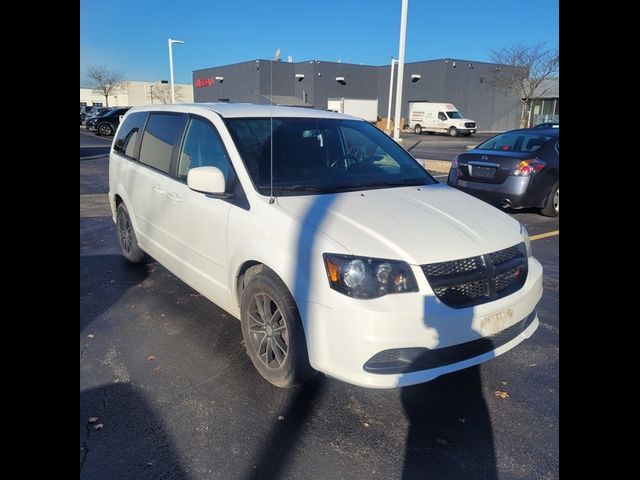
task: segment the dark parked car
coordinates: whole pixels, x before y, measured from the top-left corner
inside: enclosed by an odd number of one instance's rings
[[[110,136],[114,134],[120,122],[120,117],[126,113],[131,107],[119,108],[121,107],[112,109],[105,113],[96,117],[92,117],[87,120],[86,126],[89,131],[95,131],[99,135]]]
[[[541,208],[541,213],[548,216],[559,216],[559,128],[534,128],[509,131],[496,136],[468,151],[457,156],[453,159],[447,183],[452,186],[488,202],[502,206],[516,208],[531,207]]]
[[[536,125],[534,128],[559,128],[559,122],[547,122]]]
[[[83,124],[88,116],[90,115],[93,109],[98,107],[90,106],[80,106],[80,124]]]
[[[95,117],[103,115],[113,109],[113,107],[93,107],[93,108],[90,112],[86,114],[85,121],[85,126],[87,121],[93,117]]]

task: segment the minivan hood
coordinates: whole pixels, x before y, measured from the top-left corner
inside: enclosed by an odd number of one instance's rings
[[[323,195],[278,197],[277,201],[280,206],[304,222],[313,226],[339,243],[352,254],[380,258],[401,259],[413,264],[431,263],[474,256],[512,246],[522,241],[519,222],[495,208],[473,197],[439,182],[429,186],[391,188]]]

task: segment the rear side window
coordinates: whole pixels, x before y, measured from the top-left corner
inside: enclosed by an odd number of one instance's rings
[[[186,115],[166,114],[160,114],[152,113],[147,123],[146,129],[142,139],[140,154],[140,162],[166,173],[169,173],[173,151],[181,137],[188,118]]]
[[[224,175],[226,183],[229,181],[230,162],[218,134],[208,122],[199,119],[193,118],[190,122],[185,138],[183,148],[180,154],[180,159],[178,169],[178,178],[182,180],[186,180],[188,172],[191,168],[195,168],[203,166],[214,166],[220,169]]]
[[[132,159],[137,160],[137,146],[140,135],[148,116],[148,112],[137,112],[129,115],[119,130],[114,145],[114,151],[115,151]]]

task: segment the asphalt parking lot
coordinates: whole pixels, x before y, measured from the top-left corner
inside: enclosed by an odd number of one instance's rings
[[[529,229],[534,254],[545,268],[544,295],[537,309],[541,325],[532,337],[514,349],[482,365],[451,374],[422,385],[392,390],[368,390],[322,376],[306,386],[284,391],[261,380],[244,351],[239,323],[153,261],[141,266],[131,266],[120,256],[107,202],[108,163],[105,154],[111,141],[81,131],[80,200],[80,470],[82,479],[257,479],[261,478],[358,479],[558,479],[558,470],[559,222],[532,211],[508,212]],[[480,143],[482,136],[457,138],[405,135],[403,146],[420,159],[449,160],[468,145]]]

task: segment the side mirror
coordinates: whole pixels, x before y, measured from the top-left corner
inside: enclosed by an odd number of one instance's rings
[[[225,196],[225,181],[223,173],[219,168],[211,166],[206,166],[202,167],[197,167],[189,170],[187,177],[187,184],[189,188],[195,191],[211,194],[218,196]]]

